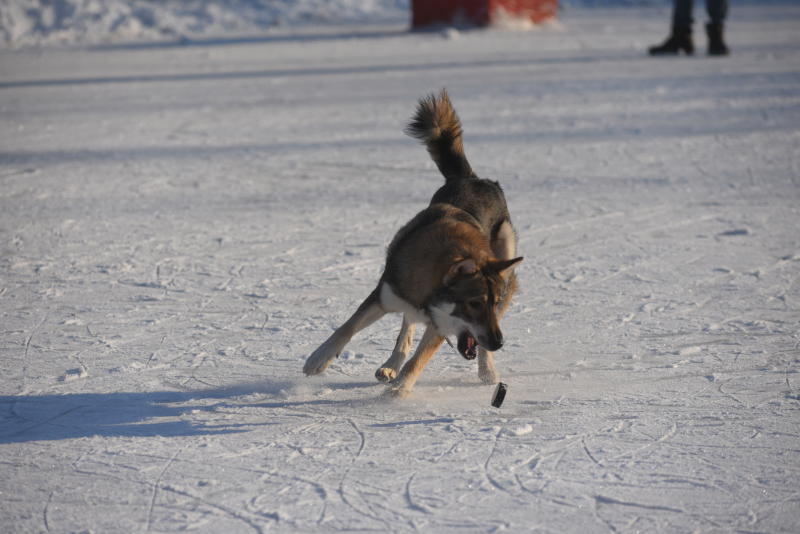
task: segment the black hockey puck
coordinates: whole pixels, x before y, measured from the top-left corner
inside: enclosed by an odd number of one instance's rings
[[[499,382],[496,387],[492,398],[491,405],[494,407],[499,408],[502,404],[506,395],[507,390],[507,386],[505,383]]]

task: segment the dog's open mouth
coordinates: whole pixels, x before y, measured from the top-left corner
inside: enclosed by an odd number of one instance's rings
[[[457,347],[459,352],[465,359],[470,360],[476,358],[478,345],[477,341],[467,330],[458,335],[458,345]]]

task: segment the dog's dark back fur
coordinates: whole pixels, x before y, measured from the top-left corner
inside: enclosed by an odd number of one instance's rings
[[[449,268],[460,259],[471,257],[482,266],[490,260],[492,255],[488,238],[474,218],[460,209],[448,204],[433,204],[419,213],[398,232],[387,249],[387,262],[381,281],[390,283],[396,294],[419,309],[423,309],[426,302],[440,287]]]
[[[431,205],[441,203],[452,205],[467,212],[477,220],[487,237],[493,239],[503,221],[511,221],[502,189],[497,182],[479,178],[473,171],[465,155],[463,148],[461,124],[446,91],[442,90],[440,95],[430,95],[419,102],[416,112],[406,130],[407,134],[422,141],[439,169],[446,179],[446,183],[435,192],[431,200]]]

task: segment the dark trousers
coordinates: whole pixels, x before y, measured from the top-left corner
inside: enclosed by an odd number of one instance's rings
[[[693,21],[692,13],[693,9],[693,0],[674,0],[673,19],[674,27],[691,28]],[[721,25],[724,21],[728,8],[728,0],[705,0],[706,9],[711,23]]]

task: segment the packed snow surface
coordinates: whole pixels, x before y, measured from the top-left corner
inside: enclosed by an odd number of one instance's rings
[[[730,58],[707,58],[701,33],[695,34],[700,53],[692,58],[650,59],[643,50],[666,37],[668,8],[568,9],[558,27],[529,32],[458,32],[410,34],[400,25],[275,30],[259,39],[0,52],[0,520],[3,532],[555,532],[799,532],[800,522],[800,10],[798,6],[734,7],[728,27]],[[479,175],[499,180],[506,191],[525,261],[519,268],[521,289],[503,322],[507,342],[496,361],[509,392],[501,409],[489,406],[494,387],[480,384],[475,365],[445,346],[425,370],[408,400],[387,402],[372,374],[389,354],[401,322],[393,315],[361,333],[323,375],[307,379],[300,372],[305,359],[375,286],[393,232],[422,208],[443,180],[420,145],[401,133],[419,97],[446,86],[463,121],[467,154]]]

